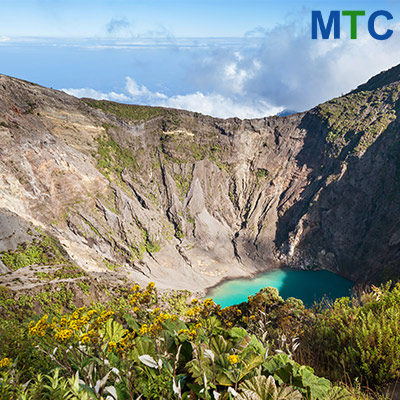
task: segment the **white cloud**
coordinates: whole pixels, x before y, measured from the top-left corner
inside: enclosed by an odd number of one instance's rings
[[[81,98],[85,97],[90,98],[101,100],[107,100],[123,102],[127,102],[131,101],[131,98],[122,93],[117,93],[113,92],[107,93],[103,93],[97,90],[89,88],[84,88],[76,89],[70,88],[72,89],[60,89],[63,91],[73,96]]]
[[[103,100],[109,100],[122,102],[184,109],[209,115],[222,118],[236,117],[243,118],[254,118],[274,115],[284,110],[283,107],[275,107],[262,100],[251,100],[247,99],[223,96],[216,93],[206,94],[199,92],[183,95],[176,95],[169,97],[167,95],[157,92],[153,92],[143,85],[138,85],[136,81],[130,77],[126,77],[125,93],[118,93],[114,92],[104,93],[100,91],[88,88],[74,89],[61,89],[65,92],[76,97],[88,97]]]
[[[306,110],[324,101],[348,92],[366,81],[372,76],[400,62],[400,41],[395,37],[400,35],[400,25],[390,26],[395,32],[391,40],[379,41],[374,39],[360,27],[357,40],[350,40],[344,32],[340,40],[312,40],[309,26],[300,29],[293,23],[280,26],[270,31],[258,29],[249,35],[264,36],[250,45],[243,42],[234,46],[222,45],[211,46],[192,59],[191,67],[186,69],[186,79],[193,89],[189,92],[165,94],[138,83],[132,77],[126,77],[124,89],[119,93],[114,92],[106,93],[91,89],[63,89],[68,93],[80,97],[84,96],[130,103],[153,105],[186,109],[224,118],[236,116],[242,118],[262,117],[276,114],[284,110]]]
[[[200,92],[197,92],[193,94],[174,96],[159,104],[167,107],[180,108],[192,111],[196,111],[205,114],[223,118],[233,117],[246,118],[255,118],[273,115],[275,115],[284,110],[283,107],[274,107],[263,101],[254,101],[250,102],[238,101],[234,99],[217,94],[210,94],[206,95]]]
[[[206,57],[196,60],[190,76],[199,86],[202,81],[204,88],[228,97],[237,94],[254,100],[258,99],[274,106],[294,110],[306,110],[324,101],[348,92],[364,82],[374,75],[400,63],[400,25],[389,26],[396,31],[391,39],[383,41],[374,40],[365,29],[359,28],[358,40],[351,40],[344,32],[340,40],[311,40],[311,26],[303,26],[299,29],[298,24],[292,24],[282,25],[270,31],[256,30],[257,36],[264,36],[261,44],[253,47],[244,45],[240,50],[225,48],[216,50]],[[249,32],[250,37],[255,33]]]
[[[154,93],[149,90],[146,86],[142,85],[139,87],[135,80],[134,80],[130,77],[126,77],[126,89],[128,93],[133,97],[131,98],[139,98],[139,99],[144,97],[148,99],[149,100],[154,98],[155,99],[165,99],[168,97],[167,96],[161,93],[157,92]]]

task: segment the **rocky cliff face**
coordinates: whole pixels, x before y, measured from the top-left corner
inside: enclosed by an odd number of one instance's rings
[[[0,76],[0,251],[3,251],[0,272],[36,264],[56,265],[77,264],[91,274],[144,282],[155,279],[159,287],[198,290],[212,285],[227,277],[246,276],[281,265],[328,268],[357,281],[375,281],[398,277],[400,273],[400,132],[398,119],[400,88],[399,66],[371,80],[352,93],[319,106],[307,113],[253,120],[217,119],[186,111],[126,105],[87,99],[80,100],[60,92],[5,76]]]

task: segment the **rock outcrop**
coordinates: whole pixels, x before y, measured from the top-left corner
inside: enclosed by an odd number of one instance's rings
[[[78,265],[90,274],[107,274],[141,282],[153,280],[162,288],[201,290],[229,277],[247,276],[279,266],[328,268],[356,281],[378,281],[399,277],[400,270],[400,132],[398,119],[400,88],[400,67],[395,67],[347,95],[316,107],[311,111],[288,116],[249,120],[230,119],[224,120],[180,110],[127,105],[72,97],[64,93],[5,76],[0,76],[0,249],[3,253],[0,273],[17,268],[14,264],[18,252],[28,252],[32,242],[39,249],[44,237],[55,238],[68,262]]]

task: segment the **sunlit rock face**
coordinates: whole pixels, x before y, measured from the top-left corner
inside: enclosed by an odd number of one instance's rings
[[[30,243],[42,232],[57,239],[71,262],[80,266],[91,274],[101,274],[140,282],[155,281],[160,288],[201,290],[225,278],[247,276],[279,266],[326,268],[358,281],[376,281],[399,277],[400,268],[400,133],[397,117],[400,90],[398,67],[372,79],[356,91],[303,113],[255,120],[219,119],[180,110],[123,105],[86,99],[81,100],[59,92],[5,76],[0,76],[0,251],[18,251],[18,245]],[[0,261],[0,273],[8,272],[9,267]]]

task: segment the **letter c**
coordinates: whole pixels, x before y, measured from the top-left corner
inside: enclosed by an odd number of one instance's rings
[[[373,12],[369,18],[368,23],[368,29],[371,36],[375,39],[380,40],[384,40],[388,39],[392,36],[393,32],[393,30],[389,29],[383,34],[378,34],[375,30],[375,21],[377,17],[382,16],[386,17],[387,20],[392,20],[393,18],[392,14],[390,12],[383,10],[379,10],[374,12]]]

